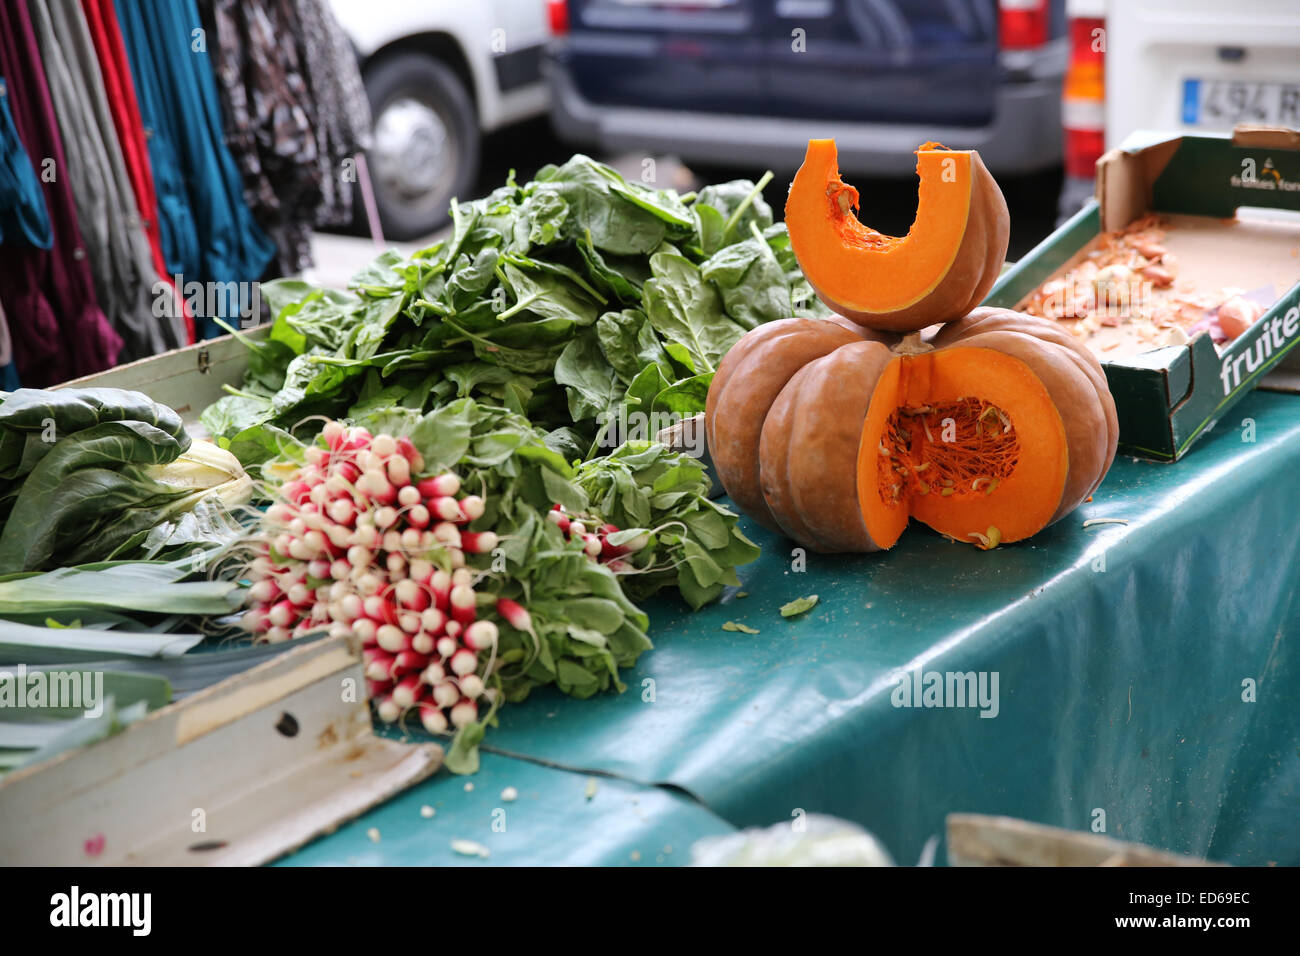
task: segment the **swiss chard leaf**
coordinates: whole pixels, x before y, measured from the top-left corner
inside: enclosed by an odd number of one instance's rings
[[[75,563],[79,554],[82,560],[94,560],[111,554],[120,544],[164,519],[172,501],[188,493],[151,480],[143,467],[171,462],[189,446],[188,436],[181,438],[143,421],[107,421],[58,440],[26,478],[0,535],[0,574]]]

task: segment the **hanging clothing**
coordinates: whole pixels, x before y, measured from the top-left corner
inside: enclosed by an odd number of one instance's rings
[[[25,2],[4,2],[0,4],[0,74],[5,77],[14,124],[29,156],[52,160],[52,176],[39,177],[54,239],[51,251],[22,246],[6,247],[0,258],[0,301],[9,320],[19,375],[26,385],[38,388],[96,372],[115,364],[123,343],[97,303],[66,170],[66,160],[34,30]]]
[[[277,274],[296,274],[311,266],[310,231],[322,201],[322,175],[316,131],[319,122],[308,89],[297,45],[292,39],[302,32],[293,0],[201,0],[201,11],[214,42],[213,56],[226,140],[239,163],[245,199],[278,250],[272,268]]]
[[[352,46],[324,0],[200,0],[201,15],[215,41],[213,54],[227,140],[240,165],[246,199],[259,222],[278,247],[273,270],[281,275],[301,272],[311,266],[310,233],[313,225],[339,225],[351,222],[357,154],[369,146],[371,120],[368,100]]]
[[[110,111],[137,208],[148,238],[155,271],[161,281],[175,293],[163,248],[159,213],[151,162],[133,80],[112,0],[82,0],[82,7],[95,49]],[[183,305],[184,299],[177,296],[178,310],[184,317],[186,344],[193,343],[195,339],[193,317]]]
[[[314,102],[317,119],[315,126],[321,175],[322,202],[315,219],[317,225],[347,225],[352,219],[357,154],[370,148],[372,116],[358,62],[350,42],[326,0],[295,0],[301,28],[300,59],[305,65],[307,82]]]
[[[67,156],[67,170],[100,306],[123,339],[122,361],[136,360],[186,343],[184,320],[170,308],[155,310],[157,276],[144,227],[137,210],[104,91],[97,58],[79,0],[27,0],[42,52],[53,105],[64,142],[78,144]]]
[[[154,181],[158,223],[166,272],[170,275],[199,276],[201,258],[197,227],[191,207],[181,160],[168,126],[159,85],[160,77],[149,65],[149,35],[143,21],[138,1],[132,0],[116,12],[132,84],[136,90],[142,133],[145,140]],[[107,7],[113,0],[99,0]]]
[[[23,243],[45,249],[51,248],[53,242],[52,231],[38,179],[17,132],[8,103],[7,85],[0,75],[0,243]]]
[[[141,95],[141,108],[156,137],[166,138],[183,171],[189,208],[192,212],[197,242],[197,267],[182,271],[186,286],[193,279],[218,283],[257,281],[276,249],[254,220],[243,196],[238,166],[224,142],[216,86],[207,52],[207,42],[194,0],[119,0],[117,10],[138,91],[148,88],[148,96]],[[199,329],[204,338],[223,331],[208,317],[204,317]],[[240,317],[222,316],[229,321]]]

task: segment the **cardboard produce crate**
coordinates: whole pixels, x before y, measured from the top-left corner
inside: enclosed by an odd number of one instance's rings
[[[1250,328],[1219,351],[1208,334],[1199,334],[1186,344],[1159,347],[1133,357],[1102,362],[1119,413],[1121,453],[1168,461],[1176,460],[1274,368],[1285,362],[1287,372],[1274,378],[1274,387],[1297,390],[1300,362],[1300,256],[1300,136],[1300,131],[1240,126],[1233,134],[1173,136],[1140,132],[1098,161],[1096,198],[1003,275],[983,304],[1015,309],[1044,282],[1074,264],[1101,233],[1120,230],[1150,211],[1174,218],[1181,275],[1207,276],[1207,284],[1250,287],[1271,283],[1280,296]],[[1241,206],[1284,211],[1276,217],[1235,218]]]

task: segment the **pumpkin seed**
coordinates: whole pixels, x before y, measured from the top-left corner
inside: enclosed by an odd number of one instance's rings
[[[941,496],[945,497],[950,496],[954,493],[954,489],[951,487],[944,487],[941,491]]]
[[[928,494],[930,490],[930,486],[924,481],[920,481],[918,484],[918,489],[920,494],[924,495]]]

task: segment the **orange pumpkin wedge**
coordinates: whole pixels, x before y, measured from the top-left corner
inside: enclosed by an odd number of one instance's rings
[[[810,140],[804,161],[791,186],[785,212],[791,244],[805,277],[826,305],[835,312],[869,328],[905,332],[960,318],[976,307],[989,292],[1004,263],[1009,237],[1009,213],[1000,189],[975,150],[951,150],[930,142],[916,150],[919,191],[916,218],[906,237],[889,237],[862,224],[855,215],[860,200],[857,190],[840,179],[834,139]]]
[[[986,548],[1027,538],[1072,511],[1097,488],[1113,460],[1119,435],[1115,408],[1101,367],[1089,351],[1051,323],[1007,310],[981,309],[944,328],[930,345],[913,335],[894,345],[869,333],[854,336],[841,325],[810,319],[783,320],[749,332],[724,359],[709,390],[705,429],[716,474],[736,505],[763,524],[818,552],[867,552],[893,547],[912,517],[955,540]]]

